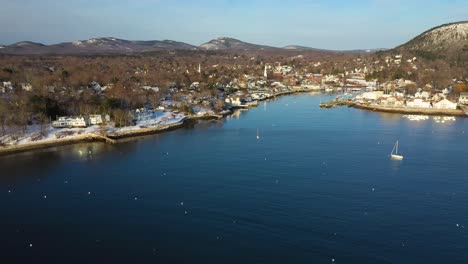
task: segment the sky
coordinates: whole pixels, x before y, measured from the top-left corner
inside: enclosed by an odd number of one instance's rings
[[[0,44],[10,44],[25,40],[50,44],[101,37],[113,37],[132,40],[163,40],[168,39],[199,45],[218,37],[231,37],[252,43],[280,47],[288,45],[301,45],[317,48],[341,50],[379,48],[391,48],[404,43],[426,30],[438,25],[450,22],[468,20],[468,0],[302,0],[133,0],[0,0]]]

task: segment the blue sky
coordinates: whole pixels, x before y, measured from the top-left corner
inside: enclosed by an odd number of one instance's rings
[[[29,40],[48,44],[107,36],[135,40],[155,40],[172,39],[198,45],[220,36],[232,37],[249,42],[274,46],[283,46],[291,44],[330,49],[390,48],[403,43],[420,33],[432,27],[448,22],[468,20],[468,0],[363,0],[359,1],[329,0],[310,1],[302,0],[215,0],[137,0],[133,1],[111,0],[0,0],[1,11],[0,18],[0,44],[8,44],[25,40]]]

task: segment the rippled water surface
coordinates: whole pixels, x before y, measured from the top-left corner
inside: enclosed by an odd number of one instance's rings
[[[99,143],[68,146],[0,158],[0,263],[9,263],[321,263],[467,263],[468,257],[468,120],[463,118],[443,122],[433,119],[413,121],[396,114],[373,113],[350,108],[318,109],[319,101],[331,99],[322,95],[303,94],[283,97],[220,121],[204,122],[175,131],[141,138],[113,145]],[[388,157],[398,139],[404,161],[393,161]]]

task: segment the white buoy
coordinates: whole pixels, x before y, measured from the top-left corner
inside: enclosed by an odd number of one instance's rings
[[[44,199],[47,199],[47,197],[48,196],[44,195]]]
[[[32,247],[33,245],[34,244],[29,244],[29,247]]]
[[[184,204],[184,202],[181,202],[180,205],[183,206]]]

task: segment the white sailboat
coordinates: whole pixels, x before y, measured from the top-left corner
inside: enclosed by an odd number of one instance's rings
[[[392,150],[391,155],[390,155],[392,159],[399,160],[403,160],[403,156],[398,154],[399,141],[397,140]]]
[[[256,138],[259,139],[260,139],[259,130],[257,127],[257,134]]]

